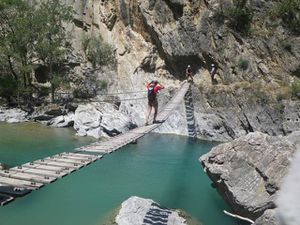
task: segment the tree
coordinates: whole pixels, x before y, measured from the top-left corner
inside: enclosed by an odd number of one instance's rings
[[[8,67],[2,69],[0,74],[2,78],[9,76],[13,76],[13,79],[5,79],[13,81],[16,85],[18,96],[21,88],[26,88],[31,85],[30,73],[33,67],[33,49],[35,29],[32,22],[33,16],[33,10],[24,2],[20,0],[0,0],[0,57],[6,61],[2,63]]]
[[[63,4],[58,0],[48,0],[43,2],[40,7],[37,11],[38,16],[41,21],[40,26],[40,32],[38,36],[37,42],[37,46],[36,50],[39,58],[48,66],[49,70],[51,86],[51,98],[53,103],[55,90],[57,87],[58,74],[54,75],[53,68],[53,64],[59,64],[64,61],[65,55],[71,48],[70,43],[69,45],[67,34],[63,25],[64,21],[66,23],[72,21],[72,13],[71,8]]]
[[[279,0],[272,12],[271,13],[271,18],[274,20],[278,18],[278,17],[282,19],[281,20],[282,25],[288,28],[296,34],[300,34],[300,1],[298,0]]]
[[[233,7],[230,8],[225,11],[225,17],[227,18],[229,22],[229,26],[234,30],[243,34],[248,34],[250,30],[253,16],[253,14],[252,10],[248,7],[247,6],[247,0],[234,0],[233,3]]]
[[[61,62],[64,58],[65,54],[70,47],[67,44],[67,36],[63,24],[65,22],[69,22],[72,18],[71,9],[63,4],[58,0],[48,0],[37,6],[30,6],[27,2],[20,0],[0,0],[0,57],[3,62],[0,71],[0,77],[10,76],[14,79],[7,79],[15,82],[18,95],[23,88],[29,91],[28,96],[31,96],[32,88],[31,79],[31,75],[38,62],[42,61],[49,67],[51,84],[53,84],[53,64]],[[52,85],[51,91],[53,100],[55,85]]]
[[[100,37],[94,37],[88,38],[90,37],[84,37],[83,42],[83,48],[87,57],[87,59],[91,62],[93,67],[96,69],[102,68],[100,67],[105,66],[115,67],[116,63],[115,51],[114,50],[112,46],[107,43]]]

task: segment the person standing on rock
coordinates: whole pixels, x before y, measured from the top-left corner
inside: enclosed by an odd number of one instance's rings
[[[188,65],[186,69],[186,75],[187,81],[193,83],[193,73],[190,65]]]
[[[152,110],[152,108],[154,108],[154,112],[153,123],[157,123],[160,121],[156,121],[157,111],[158,113],[158,109],[157,92],[158,94],[161,89],[164,89],[164,86],[160,84],[157,80],[154,80],[152,81],[146,85],[146,87],[148,91],[148,108],[147,110],[146,121],[145,125],[148,125],[149,118]]]

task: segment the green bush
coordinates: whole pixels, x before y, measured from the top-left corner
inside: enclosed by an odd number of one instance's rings
[[[271,14],[274,20],[276,17],[280,17],[282,21],[282,25],[286,27],[292,31],[299,34],[300,32],[300,1],[298,0],[282,0],[277,3],[277,4],[275,8]]]
[[[239,68],[243,70],[247,70],[249,66],[249,61],[246,59],[240,58],[238,64]]]
[[[300,80],[296,80],[298,81],[294,81],[292,84],[291,89],[292,87],[292,92],[293,96],[294,96],[300,99]]]
[[[224,12],[225,18],[229,20],[229,27],[236,31],[244,34],[248,34],[250,32],[251,24],[251,23],[253,16],[252,10],[247,7],[245,1],[239,1],[239,0],[234,2],[234,6],[225,10]]]
[[[216,23],[219,24],[223,24],[225,19],[225,16],[223,11],[221,10],[217,10],[219,11],[216,11],[213,18]]]
[[[59,87],[60,87],[61,84],[63,80],[61,75],[56,73],[54,73],[52,77],[51,82],[55,89]]]
[[[108,65],[112,67],[115,66],[116,62],[114,48],[113,50],[112,46],[107,43],[104,42],[102,38],[99,38],[93,37],[91,38],[84,38],[82,44],[85,51],[87,58],[92,64],[94,68],[98,67],[99,66],[104,66]]]
[[[290,52],[292,51],[292,44],[290,42],[284,41],[282,43],[282,47],[286,50]]]
[[[252,91],[254,97],[262,103],[269,103],[271,100],[269,96],[262,90],[256,89],[254,89],[253,92]]]
[[[103,80],[99,80],[101,81],[98,81],[98,88],[101,90],[107,90],[108,85],[107,81]]]

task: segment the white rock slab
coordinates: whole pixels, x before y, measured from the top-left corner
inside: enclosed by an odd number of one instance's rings
[[[165,208],[160,206],[151,199],[145,199],[134,196],[129,198],[129,199],[122,203],[122,206],[120,211],[116,218],[116,223],[119,225],[139,225],[143,224],[145,225],[150,224],[154,224],[154,222],[158,221],[162,224],[169,225],[185,225],[187,224],[185,219],[179,216],[178,212],[174,210]]]

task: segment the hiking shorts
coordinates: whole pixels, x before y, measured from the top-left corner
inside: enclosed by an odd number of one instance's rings
[[[158,103],[157,98],[153,99],[148,99],[148,104],[149,106],[157,108],[158,107]]]

